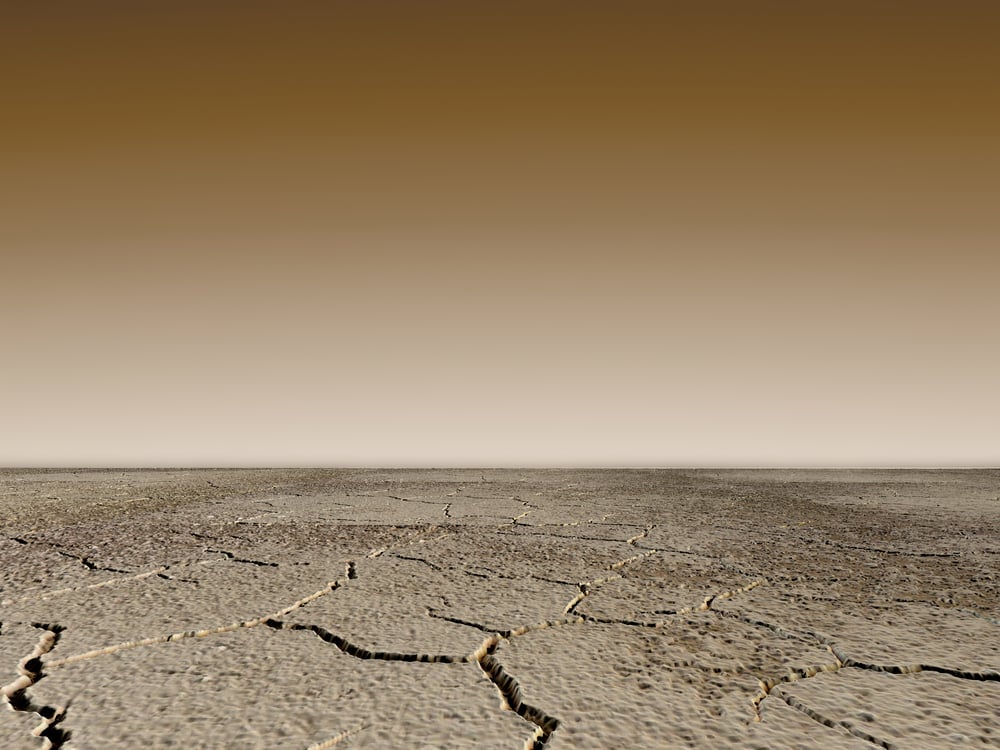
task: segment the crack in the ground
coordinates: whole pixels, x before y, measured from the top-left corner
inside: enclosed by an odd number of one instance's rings
[[[760,691],[751,699],[756,721],[761,721],[761,703],[772,694],[780,698],[787,704],[822,725],[836,729],[840,728],[870,743],[880,747],[890,749],[896,747],[890,741],[871,734],[846,720],[834,720],[824,716],[793,696],[780,689],[782,685],[814,677],[820,674],[836,672],[851,668],[896,675],[905,675],[927,672],[939,673],[959,679],[978,681],[1000,681],[1000,672],[990,671],[977,672],[921,663],[896,665],[877,664],[854,659],[845,654],[843,650],[833,643],[827,643],[827,648],[837,661],[832,663],[791,669],[788,673],[779,677],[759,680]]]
[[[508,525],[517,526],[520,520],[528,515],[533,512],[533,508],[529,508],[529,509],[512,518],[508,524],[503,524],[497,528],[503,528]]]
[[[714,614],[734,619],[750,626],[765,629],[782,638],[796,640],[807,643],[831,646],[832,639],[810,631],[797,632],[788,630],[769,622],[755,619],[734,611],[711,609]]]
[[[711,610],[714,602],[728,599],[739,594],[747,592],[767,582],[765,579],[756,579],[744,586],[722,592],[718,594],[711,595],[706,598],[698,608],[700,610]]]
[[[523,700],[520,685],[516,679],[505,670],[495,655],[500,643],[515,635],[515,631],[505,636],[497,633],[486,638],[481,645],[469,658],[474,658],[501,695],[503,707],[516,713],[536,726],[534,733],[525,743],[524,750],[542,750],[559,726],[560,720]]]
[[[97,583],[59,589],[35,594],[31,594],[15,599],[8,599],[0,601],[0,605],[4,606],[31,601],[43,601],[53,597],[87,590],[91,590],[141,580],[155,576],[159,576],[169,570],[171,566],[165,566],[123,578],[120,577]]]
[[[636,620],[629,618],[609,618],[597,616],[585,613],[578,613],[579,616],[588,622],[599,624],[622,625],[634,627],[657,629],[669,625],[672,621],[646,621]]]
[[[366,556],[369,559],[375,559],[399,547],[408,545],[433,531],[437,531],[441,532],[436,536],[422,538],[422,541],[430,541],[452,535],[454,532],[453,528],[434,525],[425,528],[421,528],[409,535],[395,541],[384,547],[372,549]]]
[[[824,716],[793,696],[786,693],[779,688],[775,688],[774,695],[782,700],[788,705],[821,725],[834,729],[843,729],[855,736],[874,745],[881,747],[887,750],[893,750],[896,746],[888,740],[878,737],[858,727],[846,720],[837,721]]]
[[[432,608],[427,608],[426,613],[429,617],[477,629],[483,632],[491,634],[499,632],[495,629],[475,622],[451,616],[442,615]]]
[[[672,623],[671,620],[644,621],[627,618],[606,618],[579,612],[575,609],[590,592],[590,586],[622,578],[616,575],[579,585],[581,589],[580,593],[570,601],[565,610],[566,614],[575,614],[591,622],[606,624],[618,624],[646,628],[660,628]],[[753,589],[767,581],[759,578],[742,587],[713,594],[707,595],[701,603],[677,609],[654,610],[654,614],[681,616],[701,611],[711,611],[718,614],[729,614],[715,610],[711,607],[715,601],[722,600]]]
[[[558,527],[577,527],[590,525],[620,527],[634,527],[641,524],[623,523],[614,522],[610,523],[605,522],[612,514],[605,514],[599,520],[591,519],[587,519],[579,521],[571,522],[524,524],[517,525],[533,528]]]
[[[101,571],[126,574],[132,573],[131,571],[104,566],[99,566],[85,556],[59,549],[59,545],[52,545],[55,549],[56,553],[64,557],[77,560],[86,568],[91,571]]]
[[[222,539],[218,536],[192,532],[188,532],[190,536],[199,539],[207,540],[216,543]],[[253,543],[253,541],[248,537],[236,534],[225,534],[224,536],[229,539],[234,539],[248,543]]]
[[[536,731],[525,745],[525,750],[539,750],[546,745],[559,724],[558,719],[523,701],[519,683],[504,669],[494,655],[500,643],[544,629],[586,623],[615,624],[648,628],[660,628],[671,621],[650,623],[626,619],[600,618],[575,612],[575,607],[589,594],[589,587],[621,578],[618,574],[578,584],[581,592],[569,602],[564,611],[568,616],[558,620],[548,620],[507,630],[498,630],[477,622],[440,614],[430,607],[425,611],[428,616],[479,630],[490,634],[472,655],[500,693],[506,707],[536,725]],[[713,603],[753,589],[767,581],[756,580],[744,586],[706,596],[700,604],[678,610],[674,614],[711,610]],[[617,569],[651,555],[654,550],[611,564],[607,569]],[[725,669],[705,667],[693,661],[674,666],[692,667],[717,674],[728,673]]]
[[[476,651],[467,656],[370,650],[316,624],[290,623],[284,616],[335,590],[345,582],[357,578],[357,566],[353,560],[346,563],[345,577],[275,613],[210,629],[183,632],[114,645],[46,663],[47,670],[133,648],[210,635],[263,625],[277,631],[307,631],[353,658],[397,662],[444,663],[470,663],[474,660],[499,693],[505,708],[515,712],[533,726],[534,731],[524,748],[543,749],[559,726],[559,720],[541,709],[524,702],[520,683],[505,669],[497,655],[502,643],[539,630],[574,624],[622,625],[645,628],[661,628],[675,623],[674,617],[700,612],[734,619],[777,636],[826,646],[836,659],[835,663],[794,669],[784,676],[759,681],[761,691],[752,700],[756,719],[761,721],[761,703],[772,694],[793,708],[826,727],[846,731],[874,745],[889,748],[894,747],[889,741],[870,734],[846,721],[836,721],[822,715],[791,694],[790,683],[849,668],[898,675],[933,672],[959,679],[981,681],[999,681],[1000,674],[989,670],[978,672],[931,664],[879,664],[855,660],[845,655],[830,637],[804,630],[798,632],[736,612],[714,608],[715,604],[768,582],[809,580],[806,576],[755,578],[744,586],[709,594],[699,604],[675,609],[656,609],[655,615],[668,615],[672,618],[653,622],[638,619],[601,617],[580,612],[584,600],[602,585],[621,579],[639,577],[641,583],[657,584],[637,574],[622,569],[652,555],[669,552],[711,558],[722,568],[734,571],[748,579],[765,572],[763,565],[758,573],[748,573],[735,566],[733,557],[665,547],[652,548],[639,544],[655,528],[652,523],[626,540],[585,536],[565,536],[543,531],[546,526],[581,527],[587,525],[615,526],[630,534],[642,524],[604,523],[608,517],[556,524],[531,524],[521,520],[540,507],[523,502],[524,511],[497,528],[498,533],[510,536],[547,536],[538,545],[555,545],[554,540],[587,540],[630,545],[640,553],[607,565],[604,576],[587,581],[575,582],[535,575],[511,576],[480,565],[471,570],[457,570],[446,563],[439,564],[430,560],[393,551],[399,547],[452,534],[455,528],[444,524],[425,527],[382,548],[370,550],[366,558],[373,559],[386,555],[421,564],[435,571],[450,571],[480,578],[514,580],[527,578],[576,587],[576,593],[563,609],[564,618],[499,631],[482,623],[443,614],[431,608],[425,610],[428,617],[479,630],[488,637]],[[63,593],[97,588],[154,576],[198,584],[194,580],[174,578],[166,573],[170,565],[154,570],[107,581],[24,597],[16,601],[47,598]],[[861,550],[877,554],[923,557],[959,557],[960,553],[924,553],[860,545],[853,545],[815,539],[837,548]],[[657,665],[671,669],[695,669],[716,674],[743,674],[750,670],[741,664],[734,669],[708,666],[692,660],[660,661]],[[311,746],[309,750],[321,750],[339,745],[367,727],[361,726],[344,732]],[[444,518],[452,518],[453,502],[386,495],[402,502],[416,502],[439,507]],[[229,561],[267,567],[278,567],[277,563],[243,559],[224,549],[206,548],[210,552],[225,556]],[[101,568],[88,558],[56,549],[59,555],[75,559],[89,569],[128,573],[111,568]],[[38,654],[38,671],[21,675],[30,682],[18,695],[26,695],[26,689],[44,677],[40,667],[42,654]],[[52,716],[48,726],[55,727],[62,719],[62,709],[39,707]],[[41,544],[21,537],[10,537],[17,544]],[[695,618],[678,621],[678,628],[693,626]],[[582,506],[588,514],[601,512],[599,507]],[[996,620],[969,610],[961,610],[982,617],[996,624]],[[505,516],[498,512],[488,523],[492,524]],[[732,576],[718,574],[728,586]],[[1,689],[9,703],[7,692],[16,682]],[[207,539],[212,537],[191,533],[196,537]],[[442,595],[446,608],[451,603]],[[59,637],[54,633],[52,647]],[[485,575],[477,571],[488,571],[493,575]],[[461,487],[448,497],[462,492]],[[523,544],[536,544],[532,539]],[[428,536],[436,531],[439,537]],[[36,711],[45,720],[47,715]],[[571,650],[579,648],[572,642]]]
[[[655,525],[647,525],[643,531],[636,535],[626,540],[626,544],[634,545],[641,539],[645,538],[655,527]]]
[[[35,714],[42,720],[32,731],[32,736],[43,738],[45,750],[57,750],[70,738],[70,732],[60,727],[68,709],[68,704],[60,707],[36,704],[28,694],[28,690],[44,677],[42,657],[54,649],[64,628],[59,624],[37,623],[30,623],[35,628],[43,631],[32,652],[21,660],[18,666],[20,676],[12,682],[0,687],[0,696],[12,711]]]
[[[426,500],[419,498],[409,498],[391,494],[386,494],[387,499],[391,499],[403,502],[408,502],[435,505],[440,505],[439,501]]]
[[[234,563],[248,564],[260,567],[279,567],[279,563],[242,558],[238,557],[233,553],[227,550],[211,548],[205,548],[205,551],[210,553],[221,554]]]
[[[463,574],[472,577],[483,579],[489,579],[497,577],[505,577],[496,574],[492,575],[484,574],[471,571],[467,570],[462,570]]]
[[[563,540],[581,541],[596,541],[621,544],[625,544],[625,540],[605,537],[600,537],[580,535],[569,535],[538,531],[527,531],[522,529],[535,529],[543,527],[509,522],[497,527],[496,533],[500,535],[517,537],[534,536],[539,536],[552,537]],[[513,525],[523,530],[520,531],[503,531]]]
[[[563,609],[564,614],[575,614],[576,607],[589,595],[592,587],[615,580],[622,579],[621,575],[615,574],[602,578],[577,584],[579,591],[567,604]]]
[[[358,645],[335,633],[315,624],[288,623],[275,618],[264,620],[263,624],[274,630],[309,631],[313,633],[322,640],[335,646],[345,654],[359,659],[368,660],[432,663],[464,663],[468,661],[468,657],[464,655],[431,654],[410,652],[373,651]]]
[[[650,556],[662,552],[658,549],[650,549],[643,552],[613,563],[606,568],[609,570],[616,570],[626,566]]]
[[[834,654],[836,662],[790,669],[789,672],[779,677],[758,680],[760,691],[752,698],[752,704],[754,709],[756,722],[762,720],[760,709],[761,705],[774,689],[780,685],[814,677],[819,674],[826,672],[837,672],[845,666],[842,660]]]
[[[1000,672],[991,670],[979,671],[962,670],[938,665],[918,663],[914,664],[887,665],[865,662],[848,657],[835,647],[831,647],[832,652],[845,668],[857,668],[865,670],[897,675],[915,674],[922,672],[931,672],[947,675],[955,678],[976,681],[995,681],[1000,682]]]
[[[825,545],[843,549],[847,549],[870,552],[880,554],[915,557],[922,558],[950,558],[961,557],[961,553],[921,552],[885,548],[863,545],[854,545],[835,541],[828,539],[814,539],[804,538],[802,542],[815,543],[821,543]]]
[[[433,608],[427,608],[426,612],[428,616],[439,619],[474,628],[481,631],[505,640],[510,640],[530,633],[549,628],[561,627],[567,625],[587,623],[588,618],[582,615],[574,615],[552,620],[546,620],[531,624],[518,626],[511,629],[498,629],[476,622],[439,614]]]
[[[50,548],[57,554],[63,557],[75,560],[85,567],[88,571],[100,571],[118,573],[129,574],[133,571],[124,570],[108,566],[99,565],[86,556],[71,551],[67,551],[62,544],[34,539],[29,540],[22,537],[9,537],[10,540],[22,545],[36,545]]]
[[[440,566],[425,559],[413,556],[409,556],[393,552],[392,556],[396,558],[420,563],[427,566],[436,571],[440,571],[444,570]]]
[[[501,573],[489,567],[480,565],[478,569],[489,571],[488,574],[466,569],[460,571],[463,575],[483,579],[521,580],[527,578],[539,581],[575,587],[580,585],[573,581],[548,577],[535,574],[514,575]]]
[[[172,576],[162,572],[158,572],[156,577],[169,581],[177,581],[192,584],[196,586],[200,586],[200,581],[196,579],[177,577],[179,576]]]
[[[577,613],[574,608],[589,594],[589,587],[621,578],[618,574],[578,584],[581,592],[569,602],[564,611],[568,616],[558,620],[548,620],[507,630],[498,630],[480,623],[437,613],[433,608],[427,608],[426,613],[429,617],[476,629],[490,634],[472,655],[500,693],[506,707],[536,725],[535,733],[525,744],[525,750],[542,750],[560,723],[556,718],[523,701],[519,684],[502,666],[494,655],[500,643],[544,629],[586,623],[613,624],[650,628],[660,628],[671,621],[650,623],[626,619],[601,618]],[[678,610],[674,614],[710,610],[714,602],[753,589],[766,581],[756,580],[745,586],[709,595],[698,605]],[[616,569],[648,556],[649,552],[611,564],[608,569]],[[710,669],[692,661],[681,665],[721,674],[727,671],[717,668]]]
[[[340,588],[343,584],[341,578],[330,582],[323,588],[275,612],[256,618],[236,622],[213,628],[183,631],[159,636],[116,644],[73,655],[51,662],[48,668],[55,669],[71,664],[121,652],[125,650],[168,643],[190,638],[198,638],[256,627],[270,620],[277,620]],[[348,563],[344,578],[351,579],[351,563]]]
[[[590,593],[593,587],[623,578],[618,574],[611,575],[588,581],[576,583],[579,591],[567,604],[564,608],[564,614],[576,614],[576,608]],[[617,561],[607,566],[606,570],[612,571],[620,569],[659,552],[659,550],[649,550],[639,554]]]
[[[835,658],[836,662],[789,669],[788,673],[776,678],[758,679],[760,691],[751,699],[755,721],[762,721],[760,706],[772,694],[780,698],[787,704],[817,722],[830,728],[843,729],[855,736],[879,747],[894,748],[893,744],[887,740],[877,737],[845,720],[836,721],[822,715],[798,699],[781,690],[779,686],[827,673],[853,668],[899,675],[913,674],[921,672],[934,672],[962,679],[981,681],[1000,681],[1000,672],[990,671],[975,672],[928,664],[886,665],[860,661],[849,657],[835,642],[833,638],[811,631],[792,631],[770,622],[749,617],[740,613],[713,609],[711,605],[716,601],[756,587],[767,581],[756,581],[747,586],[707,598],[698,609],[707,609],[718,615],[732,618],[749,625],[765,629],[780,637],[823,645]]]

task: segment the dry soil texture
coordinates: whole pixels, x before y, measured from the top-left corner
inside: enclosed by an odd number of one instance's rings
[[[1000,471],[292,471],[288,470],[54,471],[0,471],[0,692],[0,746],[14,750],[37,748],[225,747],[244,748],[735,748],[1000,747]]]

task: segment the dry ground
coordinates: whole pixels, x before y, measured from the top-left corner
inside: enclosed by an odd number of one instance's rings
[[[290,470],[0,471],[0,687],[0,748],[20,749],[149,747],[318,748],[827,748],[1000,746],[1000,471],[296,471]]]

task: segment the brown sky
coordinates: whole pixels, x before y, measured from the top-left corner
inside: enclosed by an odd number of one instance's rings
[[[1000,137],[1000,11],[987,2],[335,2],[122,2],[28,2],[6,12],[0,36],[4,112],[0,145],[0,465],[1000,465]]]

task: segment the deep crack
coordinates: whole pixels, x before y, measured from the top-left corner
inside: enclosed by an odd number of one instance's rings
[[[536,731],[525,745],[525,749],[539,750],[546,745],[550,737],[560,724],[559,720],[540,709],[524,701],[519,683],[513,676],[507,673],[494,654],[504,636],[497,634],[486,639],[473,655],[482,670],[494,685],[500,694],[505,708],[513,711],[536,726]]]
[[[33,651],[21,660],[18,666],[20,676],[12,682],[0,687],[0,696],[12,711],[35,714],[42,720],[32,731],[32,735],[43,739],[45,750],[60,748],[70,737],[70,732],[59,726],[65,717],[69,704],[60,707],[36,704],[27,691],[45,676],[42,657],[54,649],[65,628],[58,624],[40,623],[32,623],[32,627],[43,631]]]
[[[287,623],[276,619],[267,619],[263,624],[270,628],[277,630],[310,631],[322,640],[335,646],[341,651],[346,654],[359,659],[370,660],[433,663],[463,663],[468,661],[468,657],[440,654],[409,653],[403,652],[373,651],[358,645],[316,624]]]

